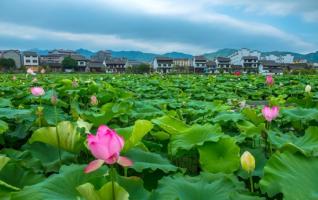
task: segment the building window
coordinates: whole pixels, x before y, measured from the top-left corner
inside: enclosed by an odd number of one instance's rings
[[[38,60],[33,60],[33,63],[38,63]]]
[[[28,59],[24,61],[27,63],[30,63],[30,60]]]

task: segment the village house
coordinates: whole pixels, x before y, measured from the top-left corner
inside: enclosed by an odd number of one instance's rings
[[[96,61],[103,62],[111,59],[111,53],[110,51],[106,51],[102,50],[97,52],[92,56],[91,55],[91,60],[94,61]]]
[[[107,64],[103,63],[104,62],[90,60],[90,61],[87,62],[87,68],[89,68],[85,71],[96,72],[104,72],[105,74],[106,70],[106,66],[105,65]]]
[[[162,73],[169,73],[173,71],[174,65],[173,60],[172,58],[164,57],[155,57],[155,59],[153,61],[153,67],[155,71]]]
[[[231,62],[230,64],[231,59],[226,57],[217,57],[215,61],[216,63],[216,69],[215,73],[230,73],[231,71]]]
[[[77,66],[76,71],[83,72],[88,71],[88,69],[86,69],[87,65],[88,58],[87,60],[84,56],[80,55],[72,54],[74,55],[69,56],[77,62]]]
[[[118,58],[112,58],[112,59],[105,61],[106,67],[106,73],[121,73],[125,72],[125,66],[127,61],[126,59]]]
[[[4,58],[9,59],[13,59],[17,68],[20,68],[22,65],[21,59],[21,55],[19,50],[5,50],[1,52],[1,57]]]
[[[244,65],[242,65],[244,69],[243,70],[244,73],[258,73],[259,69],[259,64],[258,57],[256,56],[243,56],[242,58],[243,64]]]
[[[205,72],[205,71],[207,67],[206,62],[207,64],[207,59],[203,56],[195,56],[193,59],[192,68],[191,66],[190,71],[193,71],[195,73],[201,73]]]
[[[212,73],[212,74],[216,73],[216,62],[214,61],[207,61],[206,65],[207,67],[205,71],[207,73]]]
[[[24,66],[28,68],[32,68],[34,71],[38,71],[39,64],[40,62],[39,57],[36,52],[29,51],[25,51],[24,53],[23,51],[22,57],[22,61]]]
[[[281,63],[277,63],[273,60],[261,60],[260,62],[259,73],[264,74],[274,74],[279,75],[283,74],[284,70],[284,68],[282,64]]]
[[[45,66],[49,68],[53,72],[61,72],[62,70],[62,62],[64,58],[64,55],[62,54],[47,54],[49,55],[44,55],[40,56],[40,62],[42,66]]]
[[[188,58],[177,58],[173,59],[173,64],[177,72],[182,73],[188,73],[190,69],[192,66],[192,59]]]

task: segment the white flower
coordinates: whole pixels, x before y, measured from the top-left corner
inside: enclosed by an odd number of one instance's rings
[[[310,93],[311,91],[311,86],[310,85],[306,85],[305,90],[305,92]]]

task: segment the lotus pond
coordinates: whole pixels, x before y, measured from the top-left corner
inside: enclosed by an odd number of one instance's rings
[[[0,199],[25,200],[77,200],[81,199],[94,200],[156,200],[234,200],[271,199],[304,200],[318,199],[318,76],[274,76],[272,83],[266,82],[266,77],[259,75],[242,76],[172,75],[125,75],[45,74],[33,76],[15,75],[0,75]]]

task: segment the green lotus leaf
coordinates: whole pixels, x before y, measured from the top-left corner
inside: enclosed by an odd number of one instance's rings
[[[259,113],[258,113],[253,109],[249,108],[245,108],[242,110],[242,114],[249,120],[254,124],[257,125],[263,122],[264,122],[264,120],[263,116]]]
[[[132,131],[128,139],[126,139],[124,147],[124,152],[130,149],[140,143],[143,137],[153,128],[153,124],[150,121],[146,120],[137,120],[134,125],[132,129]]]
[[[234,121],[232,122],[237,122],[241,120],[244,120],[245,119],[243,115],[241,113],[233,112],[222,112],[220,113],[212,120],[216,123]]]
[[[127,200],[129,199],[129,195],[127,191],[115,182],[114,185],[114,199],[113,196],[112,183],[110,182],[108,182],[97,191],[95,190],[94,185],[93,185],[90,183],[86,183],[77,187],[78,192],[83,196],[85,200]]]
[[[287,120],[294,121],[306,121],[317,120],[318,118],[318,111],[317,109],[309,108],[311,109],[296,107],[298,108],[288,109],[284,109],[282,110],[282,114]]]
[[[215,173],[222,172],[227,173],[231,173],[235,171],[239,168],[240,164],[240,150],[239,146],[237,146],[234,139],[229,137],[225,138],[221,138],[218,142],[210,142],[206,143],[202,146],[198,147],[200,158],[200,164],[203,170],[209,172]]]
[[[63,121],[58,124],[57,128],[60,140],[60,147],[65,150],[71,152],[75,153],[79,152],[81,148],[83,143],[82,144],[83,139],[80,134],[77,130],[77,126],[68,121]],[[42,127],[44,128],[40,128],[34,132],[29,140],[29,143],[38,142],[42,142],[51,145],[55,147],[58,147],[58,141],[57,136],[56,127]]]
[[[284,151],[286,150],[292,152],[292,153],[298,151],[302,153],[307,156],[318,156],[318,127],[310,127],[305,131],[305,135],[301,137],[297,137],[292,133],[283,134],[278,132],[270,131],[269,136],[271,142],[275,147],[281,149],[279,150]]]
[[[179,174],[173,176],[169,176],[162,178],[159,182],[158,188],[154,192],[151,197],[151,200],[160,200],[175,199],[184,200],[205,199],[228,200],[233,200],[240,195],[241,195],[239,199],[260,199],[257,197],[248,196],[247,192],[245,195],[246,190],[243,183],[239,182],[234,175],[216,174],[202,173],[198,176],[192,177],[187,176],[183,176]]]
[[[117,178],[116,180],[120,186],[122,186],[129,194],[129,199],[132,200],[148,200],[150,195],[150,192],[149,192],[145,189],[143,185],[144,185],[143,181],[141,178],[134,176],[129,177],[117,176]]]
[[[2,120],[0,120],[0,134],[2,134],[8,130],[9,128],[8,124],[4,121]]]
[[[6,98],[4,98],[0,97],[0,105],[1,109],[3,107],[11,107],[12,106],[11,101],[10,99]]]
[[[311,200],[318,199],[318,187],[317,189],[318,175],[317,173],[318,169],[318,158],[314,157],[308,158],[301,154],[293,154],[287,151],[281,153],[277,152],[270,158],[266,165],[264,169],[264,175],[260,182],[260,187],[262,191],[267,193],[271,197],[277,194],[282,193],[285,200],[297,200],[302,199]]]
[[[7,163],[7,162],[11,159],[3,155],[0,155],[0,172],[1,170]]]
[[[1,185],[7,187],[11,189],[17,190],[21,189],[26,186],[35,184],[40,182],[44,180],[45,178],[42,174],[38,174],[34,173],[31,169],[27,169],[20,165],[19,163],[15,162],[9,162],[1,169],[0,174]]]
[[[187,125],[182,121],[167,115],[164,116],[159,118],[157,118],[152,120],[152,122],[160,127],[165,131],[172,135],[174,135],[187,130],[190,127]]]
[[[27,109],[21,109],[5,108],[0,108],[0,118],[12,119],[25,117],[26,116],[31,115],[32,111]]]
[[[82,200],[80,193],[75,189],[79,186],[85,183],[91,183],[95,186],[100,187],[105,181],[105,177],[102,176],[106,171],[106,166],[103,167],[96,171],[86,174],[84,172],[85,165],[72,165],[68,166],[63,166],[58,174],[53,175],[48,178],[40,183],[25,187],[22,191],[12,193],[12,200],[41,200],[45,199],[50,200],[56,200],[60,199],[67,200],[71,200],[78,199]]]
[[[170,163],[168,159],[164,158],[159,154],[151,152],[147,152],[137,148],[133,148],[128,151],[125,155],[127,157],[132,160],[134,164],[130,167],[138,172],[141,172],[146,169],[156,170],[158,169],[164,171],[165,173],[177,171],[179,169],[178,168]]]
[[[265,124],[263,123],[261,123],[256,126],[252,123],[248,121],[244,120],[237,122],[236,124],[242,134],[243,134],[247,137],[251,137],[252,138],[258,135],[261,135],[262,132],[265,131]]]
[[[177,134],[172,136],[171,137],[169,145],[169,149],[171,150],[172,155],[175,155],[179,149],[185,150],[189,150],[196,146],[202,146],[205,142],[212,141],[217,142],[223,134],[221,127],[218,124],[214,125],[209,124],[201,125],[196,124]]]

